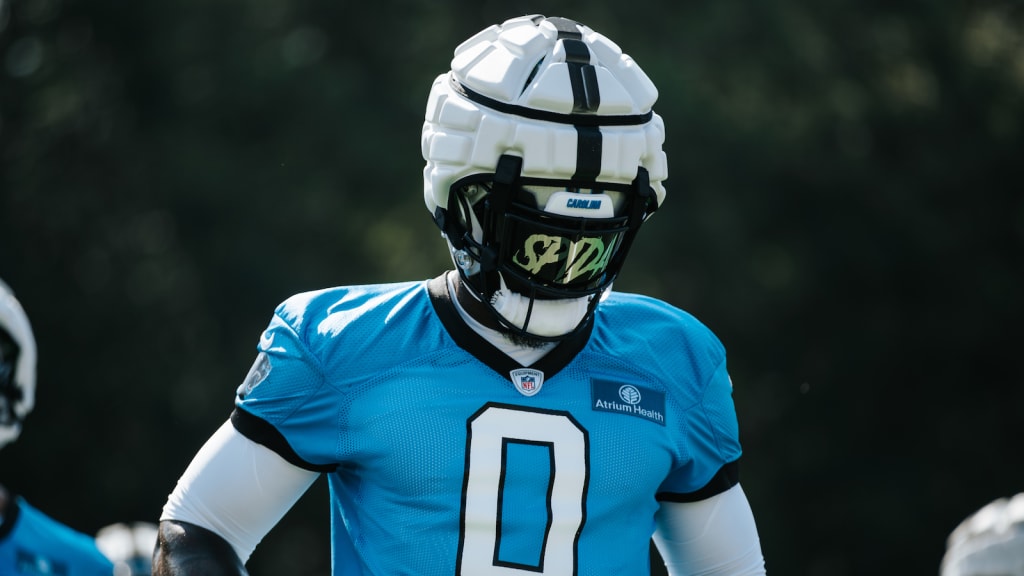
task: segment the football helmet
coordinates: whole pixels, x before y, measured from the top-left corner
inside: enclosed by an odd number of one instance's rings
[[[984,576],[995,575],[1024,576],[1024,493],[1019,493],[1010,498],[1000,498],[991,502],[964,519],[950,534],[947,540],[947,548],[940,567],[940,576]]]
[[[36,344],[27,315],[9,287],[0,280],[0,448],[13,441],[19,436],[23,420],[32,409],[34,405],[36,377]]]
[[[446,240],[464,284],[489,308],[498,322],[509,331],[540,340],[559,340],[585,327],[601,295],[616,278],[639,226],[664,202],[667,171],[663,120],[652,109],[658,90],[639,66],[612,41],[582,24],[565,18],[534,15],[511,19],[481,31],[456,48],[450,71],[435,78],[428,100],[421,140],[425,203]]]

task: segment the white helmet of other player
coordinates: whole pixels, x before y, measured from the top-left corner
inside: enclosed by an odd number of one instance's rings
[[[34,405],[36,378],[36,344],[29,320],[21,305],[7,285],[0,280],[0,448],[13,441],[19,436],[24,419],[32,409]]]
[[[941,565],[941,576],[1024,576],[1024,492],[1009,498],[1000,498],[986,505],[961,522],[948,537],[946,552]]]

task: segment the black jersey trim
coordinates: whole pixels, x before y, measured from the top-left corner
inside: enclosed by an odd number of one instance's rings
[[[706,485],[696,491],[687,493],[663,492],[656,493],[656,500],[663,501],[684,503],[701,501],[724,492],[739,483],[739,460],[724,464]]]
[[[292,464],[305,469],[316,472],[331,472],[336,469],[336,465],[325,465],[310,463],[299,456],[290,445],[280,431],[267,421],[236,406],[229,418],[236,430],[249,439],[270,449]]]
[[[0,524],[0,541],[4,540],[12,531],[18,520],[21,510],[17,496],[9,491],[6,510],[3,511],[3,518]]]
[[[475,332],[462,320],[448,291],[447,272],[427,282],[428,292],[435,311],[445,328],[456,344],[505,378],[509,378],[510,371],[524,367],[497,349]],[[585,327],[559,344],[534,364],[528,367],[540,370],[545,374],[545,378],[549,379],[570,363],[587,344],[593,329],[593,315]]]

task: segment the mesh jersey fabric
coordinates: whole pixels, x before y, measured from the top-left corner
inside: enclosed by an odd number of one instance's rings
[[[428,281],[335,288],[296,295],[279,306],[259,343],[256,363],[237,393],[233,421],[240,432],[272,448],[296,464],[329,473],[335,575],[534,574],[620,575],[649,573],[649,544],[659,499],[682,500],[711,496],[737,483],[732,475],[720,486],[714,483],[742,454],[723,347],[710,330],[688,314],[654,298],[613,292],[598,306],[590,334],[564,362],[527,377],[524,394],[484,347],[468,349],[456,323],[442,321],[442,309],[453,304],[432,294]]]
[[[46,515],[26,502],[22,497],[11,500],[0,537],[0,574],[11,575],[111,576],[114,569],[113,563],[100,552],[91,536],[78,532]]]

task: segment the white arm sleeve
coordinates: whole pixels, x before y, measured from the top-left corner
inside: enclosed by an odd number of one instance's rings
[[[715,576],[750,576],[766,574],[758,533],[749,503],[739,484],[724,492],[702,501],[689,503],[663,502],[656,518],[655,543],[670,575]]]
[[[245,563],[259,542],[295,503],[320,474],[293,465],[268,448],[250,440],[235,430],[229,420],[220,427],[199,451],[178,482],[165,505],[160,519],[183,521],[211,530],[231,544],[241,561]]]

